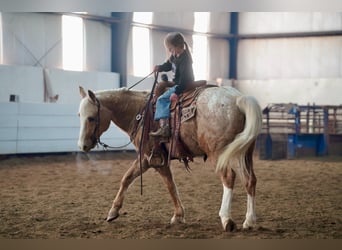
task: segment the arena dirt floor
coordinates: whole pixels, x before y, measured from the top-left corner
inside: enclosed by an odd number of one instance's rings
[[[86,155],[82,153],[51,155],[12,156],[2,157],[0,163],[0,239],[60,239],[64,238],[127,239],[159,239],[163,238],[180,239],[307,239],[333,239],[342,238],[342,158],[318,158],[293,160],[264,161],[255,159],[255,171],[258,178],[256,208],[258,225],[254,229],[245,231],[241,229],[246,209],[246,194],[240,180],[237,179],[232,206],[232,215],[238,226],[237,231],[231,233],[223,232],[218,215],[222,193],[222,186],[213,169],[198,159],[191,163],[192,172],[188,174],[181,163],[175,161],[172,167],[174,175],[186,213],[186,223],[174,226],[168,225],[173,213],[173,206],[167,190],[157,172],[151,169],[143,177],[143,195],[140,194],[140,179],[133,183],[128,192],[119,218],[109,223],[104,220],[119,186],[121,178],[135,156],[134,152],[94,153]]]

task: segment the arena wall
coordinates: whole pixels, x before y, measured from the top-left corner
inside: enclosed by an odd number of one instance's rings
[[[78,106],[80,101],[79,86],[80,85],[87,89],[98,90],[115,88],[119,88],[119,75],[115,73],[101,72],[79,72],[67,71],[56,69],[43,69],[38,67],[16,66],[0,65],[0,81],[2,90],[0,96],[0,154],[50,153],[51,152],[71,152],[78,151],[77,144],[79,129]],[[115,125],[111,125],[110,129],[104,133],[101,139],[106,143],[113,146],[120,146],[129,142],[129,137],[125,134]],[[9,101],[10,95],[14,95],[18,98],[13,102]],[[49,97],[58,95],[57,100],[50,101]],[[135,149],[130,145],[121,149]],[[94,150],[102,150],[101,147]]]

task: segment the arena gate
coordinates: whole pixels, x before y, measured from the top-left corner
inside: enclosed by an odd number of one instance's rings
[[[342,105],[336,106],[302,105],[290,104],[269,104],[263,111],[263,127],[262,132],[258,138],[257,145],[260,159],[291,159],[311,156],[342,155]]]

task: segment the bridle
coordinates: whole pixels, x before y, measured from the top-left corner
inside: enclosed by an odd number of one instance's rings
[[[100,127],[100,101],[95,96],[95,104],[97,108],[97,116],[95,120],[95,128],[92,137],[92,138],[96,139],[94,140],[97,146],[100,145],[106,150],[110,148],[114,149],[118,149],[123,148],[127,146],[132,143],[132,135],[129,142],[123,145],[119,146],[110,146],[107,144],[103,143],[100,139],[99,129]]]
[[[106,150],[110,148],[114,149],[118,149],[123,148],[127,146],[133,142],[137,133],[139,126],[143,126],[143,114],[145,113],[145,109],[140,111],[136,116],[133,130],[131,133],[129,142],[123,145],[119,146],[110,146],[107,144],[103,143],[100,139],[99,131],[100,123],[100,104],[99,100],[95,96],[95,104],[97,107],[97,115],[95,123],[95,128],[92,137],[94,140],[97,146],[100,145]],[[152,90],[153,91],[158,77],[158,73],[152,72],[140,80],[130,87],[129,86],[128,91],[140,83],[154,73],[155,73],[155,81]],[[152,93],[151,91],[151,96],[154,95]],[[150,102],[151,98],[150,99],[148,102]]]

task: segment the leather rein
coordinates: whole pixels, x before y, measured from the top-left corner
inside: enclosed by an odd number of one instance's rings
[[[143,152],[144,145],[143,143],[145,136],[145,115],[147,114],[148,110],[151,106],[154,90],[156,86],[158,77],[158,72],[156,72],[154,76],[155,78],[152,89],[146,104],[140,111],[136,116],[135,119],[133,130],[130,135],[130,141],[127,143],[121,146],[110,146],[104,143],[100,140],[99,130],[100,124],[100,104],[99,100],[95,97],[95,101],[96,101],[95,105],[97,106],[97,117],[93,134],[93,138],[95,138],[96,144],[97,145],[101,145],[105,149],[112,148],[114,149],[123,148],[129,145],[134,140],[136,136],[140,126],[142,126],[142,130],[141,137],[139,145],[139,152],[140,174],[141,179],[140,177],[141,196],[143,193],[143,189],[142,178],[143,168],[142,164]],[[138,83],[145,79],[154,72],[153,72],[140,81]],[[138,84],[134,84],[130,89]]]
[[[119,146],[111,146],[107,144],[102,142],[100,139],[99,131],[100,123],[100,103],[98,99],[96,98],[95,97],[97,109],[97,115],[94,132],[93,133],[93,138],[95,138],[96,144],[97,146],[100,145],[106,150],[111,149],[118,149],[123,148],[127,146],[132,143],[132,134],[130,138],[131,138],[129,142],[123,145]],[[133,139],[135,136],[134,134]]]
[[[95,141],[97,146],[100,145],[105,149],[103,150],[114,149],[119,149],[124,148],[130,144],[132,143],[136,136],[138,130],[140,126],[144,126],[144,119],[142,119],[146,110],[146,108],[149,104],[151,100],[151,97],[147,102],[146,106],[136,115],[133,130],[130,135],[130,141],[127,143],[123,145],[119,146],[111,146],[101,141],[99,133],[100,121],[100,104],[99,100],[95,96],[95,101],[96,101],[95,105],[97,106],[97,117],[95,122],[95,128],[93,134],[94,141]],[[129,90],[134,87],[140,83],[152,74],[155,72],[153,72],[148,75],[130,87]],[[154,88],[158,77],[158,73],[156,74],[155,75],[155,81],[152,90],[153,91]],[[150,96],[152,96],[153,92],[151,92]],[[141,144],[139,148],[141,148]]]

